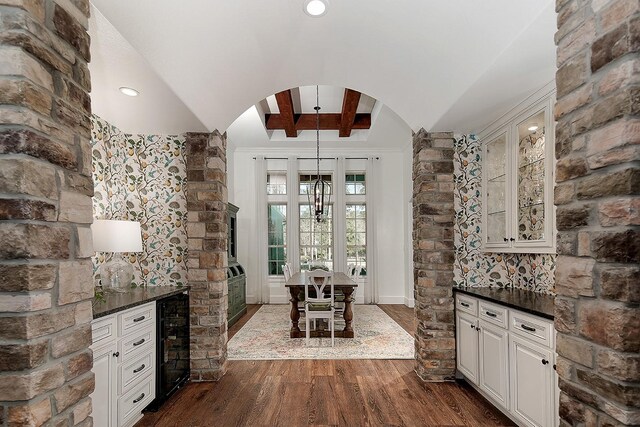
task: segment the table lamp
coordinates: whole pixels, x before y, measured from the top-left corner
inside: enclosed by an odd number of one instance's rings
[[[105,289],[110,288],[119,292],[124,292],[129,289],[133,278],[133,266],[128,262],[122,258],[121,253],[126,252],[142,252],[142,244],[140,223],[135,221],[109,220],[95,220],[91,226],[93,241],[93,247],[96,252],[110,252],[114,253],[112,259],[102,264],[100,268],[100,274],[102,285]]]

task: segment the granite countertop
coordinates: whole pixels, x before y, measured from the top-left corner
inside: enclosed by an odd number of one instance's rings
[[[93,305],[93,318],[96,319],[102,317],[140,305],[187,291],[190,287],[186,286],[182,287],[168,286],[153,286],[151,287],[142,287],[134,288],[126,292],[120,293],[106,291],[104,293],[105,301],[95,301]]]
[[[473,288],[467,287],[463,288],[457,287],[453,287],[454,292],[458,292],[470,295],[482,299],[494,302],[551,320],[554,320],[554,296],[515,288],[493,288],[485,287]]]

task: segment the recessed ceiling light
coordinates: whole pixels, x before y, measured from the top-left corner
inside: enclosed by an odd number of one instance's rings
[[[532,132],[536,131],[539,128],[538,125],[534,124],[529,127],[528,128],[529,131]]]
[[[132,88],[128,87],[120,87],[119,89],[122,94],[132,97],[138,96],[139,94],[140,93],[136,90]]]
[[[328,0],[305,0],[304,5],[304,10],[307,15],[314,17],[320,17],[326,14],[327,9],[328,5]]]

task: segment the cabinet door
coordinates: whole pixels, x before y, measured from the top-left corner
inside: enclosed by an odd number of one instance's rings
[[[513,132],[516,137],[514,160],[516,181],[514,179],[516,199],[514,205],[515,210],[513,234],[515,238],[514,246],[521,247],[547,245],[551,244],[552,237],[552,201],[553,181],[552,177],[553,165],[553,153],[549,137],[550,127],[550,112],[548,103],[543,103],[527,113],[517,121]]]
[[[504,329],[484,321],[480,320],[479,349],[479,384],[480,388],[505,409],[509,408],[509,379],[508,353],[509,349],[508,340],[508,332]]]
[[[483,183],[484,225],[484,248],[504,248],[512,245],[508,235],[511,224],[508,209],[511,197],[508,173],[508,163],[510,159],[507,142],[508,134],[506,130],[502,130],[487,138],[487,142],[483,144],[484,161],[483,166]]]
[[[552,402],[554,393],[553,374],[553,360],[551,351],[527,340],[511,334],[510,339],[510,354],[511,404],[511,413],[520,419],[526,426],[543,427],[553,426],[553,416],[554,406]]]
[[[93,366],[92,370],[95,376],[95,389],[91,396],[93,405],[92,414],[94,426],[99,427],[111,427],[116,425],[113,413],[115,405],[114,397],[115,389],[115,381],[116,361],[113,355],[115,352],[115,342],[101,347],[94,350],[93,357]]]
[[[456,326],[457,362],[457,369],[469,380],[478,385],[478,332],[476,328],[477,324],[476,318],[463,313],[458,313]]]

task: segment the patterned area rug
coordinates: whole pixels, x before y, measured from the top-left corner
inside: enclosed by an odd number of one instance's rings
[[[258,311],[237,333],[228,343],[228,360],[317,359],[414,359],[414,338],[378,307],[374,305],[357,305],[354,309],[354,326],[355,338],[335,338],[335,347],[331,347],[331,338],[311,338],[309,346],[305,346],[305,338],[289,338],[290,326],[290,305],[263,305]],[[343,329],[344,323],[336,322],[336,329]],[[304,329],[304,317],[299,324]]]

